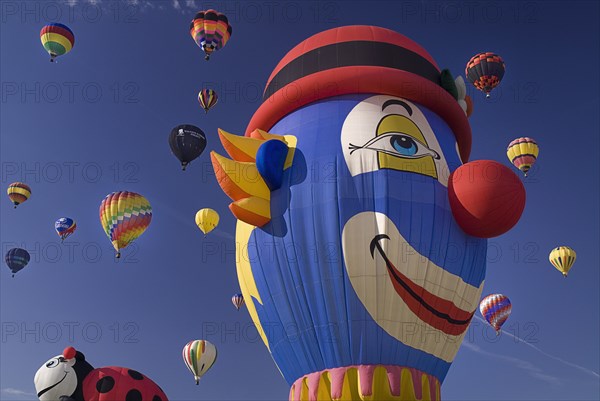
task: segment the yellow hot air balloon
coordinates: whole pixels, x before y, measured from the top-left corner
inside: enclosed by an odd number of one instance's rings
[[[576,259],[576,252],[571,248],[567,246],[560,246],[555,248],[550,252],[549,259],[550,263],[566,277],[567,277],[569,271],[572,267]]]
[[[219,222],[219,214],[214,210],[209,208],[205,208],[200,210],[196,213],[195,220],[196,224],[205,235],[212,231],[215,227],[216,228]]]
[[[507,156],[513,165],[519,169],[527,176],[527,173],[535,162],[539,154],[539,146],[534,139],[527,137],[521,137],[523,138],[518,138],[509,143],[507,150]]]

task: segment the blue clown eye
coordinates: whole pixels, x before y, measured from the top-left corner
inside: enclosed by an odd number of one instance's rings
[[[400,135],[390,135],[390,143],[393,148],[401,155],[408,156],[412,156],[418,153],[418,147],[416,142],[411,137],[404,135]]]

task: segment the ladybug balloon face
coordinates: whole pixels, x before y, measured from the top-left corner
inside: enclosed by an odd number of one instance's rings
[[[77,376],[73,367],[76,362],[76,358],[66,359],[61,355],[57,355],[49,360],[43,365],[39,369],[36,373],[34,380],[37,396],[42,401],[58,400],[62,396],[70,396],[74,394],[77,388],[78,380]]]

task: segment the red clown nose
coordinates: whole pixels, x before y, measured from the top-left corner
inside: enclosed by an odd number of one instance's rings
[[[467,163],[455,170],[450,176],[448,186],[449,199],[452,212],[459,226],[468,234],[477,237],[486,238],[496,237],[510,230],[519,220],[524,209],[526,196],[524,187],[519,177],[507,167],[497,162],[489,160],[480,160]]]
[[[70,347],[66,347],[63,351],[63,357],[66,359],[71,359],[75,357],[76,355],[76,351],[74,347],[68,346]]]

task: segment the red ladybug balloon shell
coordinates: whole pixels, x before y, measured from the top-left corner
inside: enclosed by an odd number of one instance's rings
[[[104,367],[95,369],[86,376],[83,383],[84,401],[168,401],[167,397],[159,386],[146,376],[134,370],[121,367]]]

